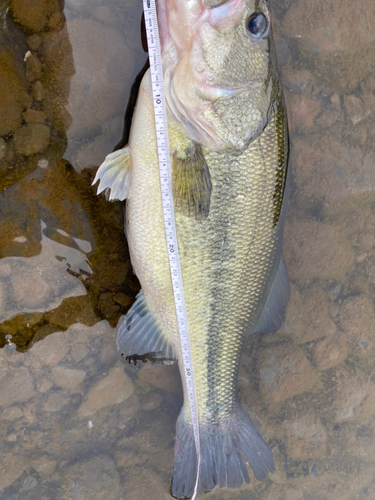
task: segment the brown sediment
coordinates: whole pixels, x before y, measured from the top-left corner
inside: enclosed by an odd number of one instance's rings
[[[16,256],[24,258],[38,256],[42,250],[41,240],[42,234],[51,241],[80,250],[74,238],[89,241],[92,249],[87,255],[90,271],[71,268],[67,261],[66,273],[83,285],[85,295],[64,298],[58,307],[42,312],[16,314],[17,309],[26,299],[26,289],[15,295],[15,281],[11,276],[4,278],[2,292],[6,299],[3,304],[16,301],[14,317],[0,323],[1,346],[6,345],[5,335],[10,334],[21,351],[51,333],[67,329],[72,324],[80,322],[91,326],[105,317],[113,327],[120,317],[130,306],[139,287],[131,269],[123,226],[123,208],[121,203],[108,203],[104,197],[97,197],[92,184],[95,168],[78,173],[62,157],[66,147],[66,132],[71,120],[65,108],[68,102],[71,77],[75,72],[71,46],[65,24],[62,2],[43,2],[32,3],[21,0],[14,0],[9,3],[13,19],[8,18],[8,29],[5,33],[11,45],[0,52],[0,77],[2,81],[2,91],[0,97],[0,133],[1,138],[0,165],[0,187],[2,191],[0,226],[0,255],[3,259]],[[40,278],[40,293],[48,293],[49,285]],[[22,286],[31,286],[32,274]],[[48,222],[47,228],[41,229],[41,219]],[[27,299],[28,306],[39,301]]]

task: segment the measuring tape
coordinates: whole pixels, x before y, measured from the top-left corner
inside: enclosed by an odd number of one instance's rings
[[[197,456],[197,475],[192,500],[196,498],[198,490],[200,459],[200,446],[198,413],[190,342],[179,255],[173,202],[168,132],[160,43],[155,0],[143,0],[143,4],[149,56],[155,120],[160,177],[164,222],[168,253],[178,325],[186,384],[191,415]]]

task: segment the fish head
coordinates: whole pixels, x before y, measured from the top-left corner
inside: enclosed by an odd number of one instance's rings
[[[212,150],[232,149],[241,150],[261,133],[267,123],[270,107],[275,96],[275,88],[280,94],[280,90],[271,32],[271,18],[268,0],[158,0],[160,31],[161,35],[164,75],[168,111],[179,123],[191,137]]]

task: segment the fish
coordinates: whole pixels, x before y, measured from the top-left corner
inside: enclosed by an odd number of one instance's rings
[[[246,337],[276,331],[281,326],[290,294],[290,287],[282,253],[282,240],[287,198],[289,145],[286,112],[273,41],[269,0],[158,0],[157,7],[167,114],[175,219],[192,355],[200,435],[199,491],[210,491],[216,487],[236,488],[250,481],[250,469],[257,480],[263,480],[275,470],[272,451],[251,421],[237,397],[237,382],[241,353]],[[184,401],[176,426],[175,453],[171,485],[171,496],[182,498],[193,496],[198,464],[181,351],[164,226],[150,71],[146,71],[140,86],[127,146],[108,155],[96,173],[94,184],[99,181],[98,193],[110,189],[109,199],[126,200],[125,224],[132,265],[142,288],[118,330],[117,345],[123,355],[133,362],[147,359],[171,364],[177,360],[183,385]]]

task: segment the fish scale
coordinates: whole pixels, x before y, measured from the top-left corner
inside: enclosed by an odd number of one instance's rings
[[[266,162],[260,161],[263,143],[260,139],[232,162],[228,161],[228,156],[221,158],[216,155],[211,159],[208,152],[207,162],[212,173],[211,179],[213,184],[210,215],[205,223],[199,224],[195,221],[189,221],[177,213],[176,220],[179,242],[184,249],[193,245],[199,248],[206,247],[201,253],[211,257],[201,275],[200,280],[207,292],[213,294],[216,307],[212,310],[211,317],[207,327],[191,319],[193,313],[201,317],[199,305],[199,296],[190,293],[187,304],[189,325],[192,338],[199,336],[202,343],[202,331],[206,330],[207,342],[210,347],[204,374],[198,368],[196,377],[198,404],[200,411],[200,419],[225,418],[236,403],[235,390],[238,366],[244,335],[254,316],[259,310],[259,305],[264,299],[259,292],[272,267],[279,263],[268,260],[267,250],[270,255],[277,244],[280,235],[272,228],[273,206],[272,195],[275,183],[275,159],[277,155],[277,146],[274,122],[271,122],[268,128],[273,131],[273,142],[266,143],[273,145],[273,157],[268,153]],[[232,238],[233,248],[223,249],[218,252],[209,236],[210,232],[223,235],[230,231],[230,225],[235,226],[236,237]],[[190,270],[190,263],[186,252],[182,252],[181,262],[185,289],[194,288],[194,278],[183,269]],[[263,223],[268,227],[268,233],[262,232],[261,237],[254,241],[252,227]],[[219,286],[216,277],[210,273],[211,265],[210,260],[220,261],[219,274],[221,278]],[[262,218],[259,214],[259,198],[263,198],[267,188],[269,203],[264,207]],[[233,205],[231,198],[241,192],[246,202],[243,207]],[[248,163],[257,164],[258,168],[251,172],[249,185],[244,189],[248,176]],[[238,167],[239,176],[231,175],[230,181],[226,180],[233,165]],[[252,260],[266,260],[267,266],[253,266]],[[236,254],[235,260],[227,260],[230,251]],[[269,141],[269,132],[265,130],[265,139]],[[225,260],[236,265],[229,266],[225,264]],[[237,177],[238,187],[232,181]],[[193,349],[193,363],[196,354]],[[225,407],[225,411],[216,409]]]

